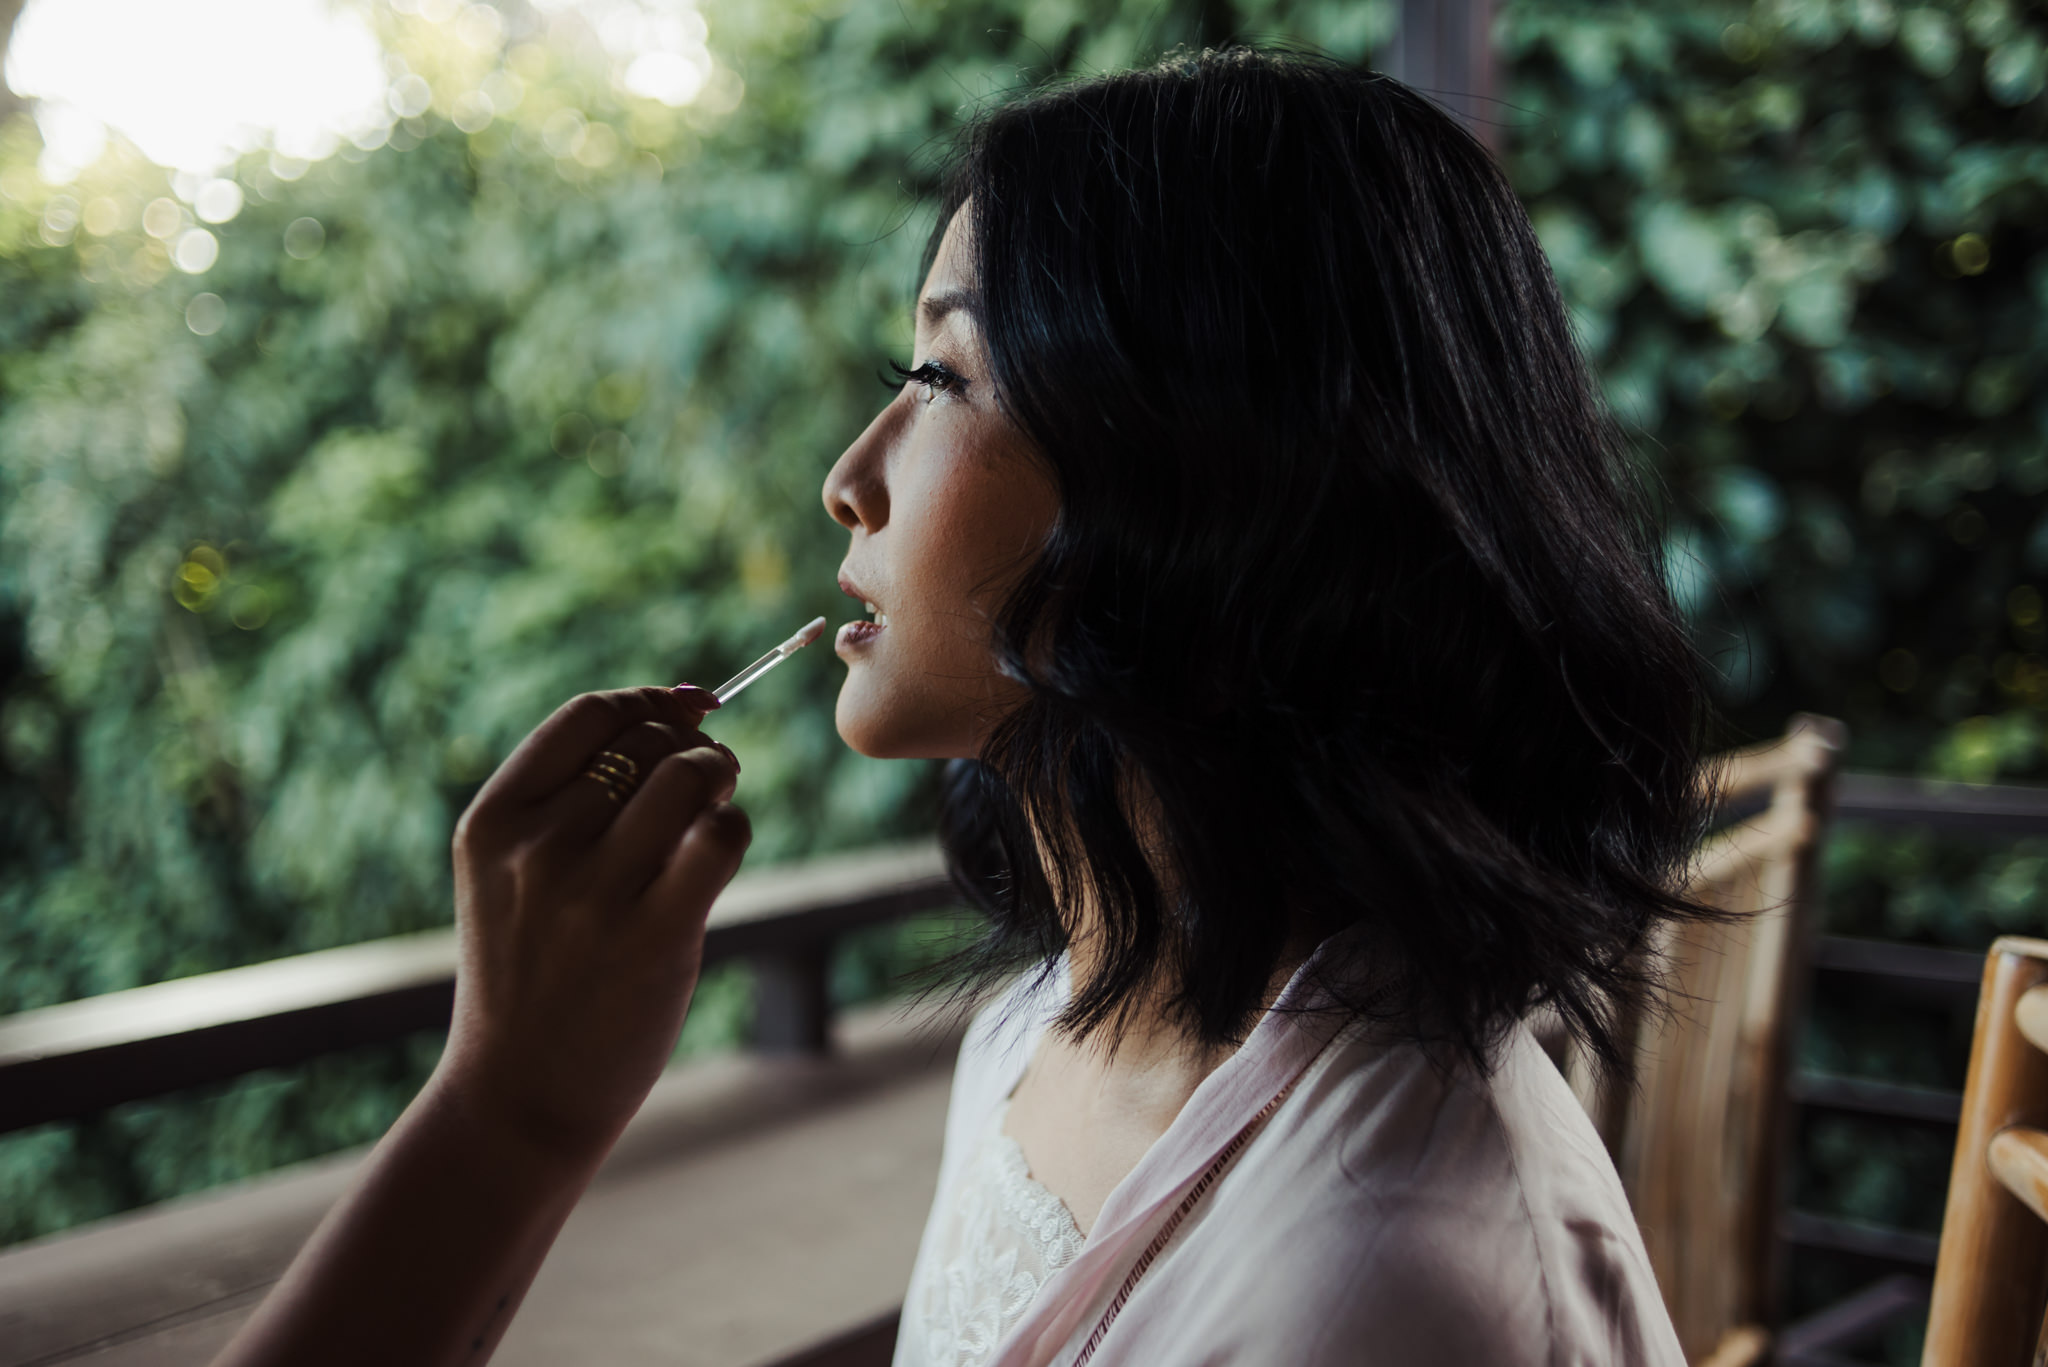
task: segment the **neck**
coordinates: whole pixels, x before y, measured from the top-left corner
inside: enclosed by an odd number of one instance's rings
[[[1173,994],[1163,972],[1154,972],[1153,979],[1104,1030],[1087,1039],[1065,1044],[1075,1062],[1098,1074],[1106,1085],[1128,1085],[1172,1101],[1169,1117],[1238,1046],[1229,1043],[1209,1044],[1192,1037],[1183,1020],[1167,1008]],[[1060,889],[1062,921],[1072,929],[1068,946],[1069,971],[1074,981],[1088,981],[1101,966],[1101,917],[1089,879],[1074,879]],[[1135,830],[1169,905],[1179,884],[1158,829],[1157,802],[1141,779],[1130,779],[1126,796]],[[1260,1003],[1260,1015],[1270,1008],[1293,974],[1314,948],[1315,938],[1297,921],[1276,963]]]
[[[1206,1043],[1193,1037],[1182,1018],[1169,1010],[1170,988],[1158,980],[1133,999],[1121,1019],[1073,1046],[1077,1054],[1089,1060],[1105,1080],[1126,1079],[1146,1089],[1160,1088],[1178,1094],[1174,1109],[1239,1046],[1232,1043]],[[1315,948],[1312,939],[1298,931],[1284,946],[1259,1002],[1259,1014],[1269,1010],[1295,972]],[[1068,949],[1069,969],[1073,981],[1085,981],[1100,968],[1099,938],[1087,929],[1096,923],[1092,919],[1082,920],[1083,931],[1073,937]]]
[[[1045,1033],[1012,1098],[1007,1123],[1034,1176],[1067,1204],[1084,1234],[1091,1229],[1103,1203],[1175,1121],[1202,1083],[1236,1051],[1234,1043],[1206,1044],[1193,1037],[1176,1014],[1166,1009],[1173,996],[1163,974],[1155,972],[1150,985],[1135,995],[1107,1028],[1079,1041],[1059,1031]],[[1086,883],[1068,883],[1079,905],[1068,904],[1069,970],[1078,982],[1101,970],[1101,918],[1086,896]],[[1260,1004],[1268,1009],[1313,944],[1296,937],[1282,952]]]

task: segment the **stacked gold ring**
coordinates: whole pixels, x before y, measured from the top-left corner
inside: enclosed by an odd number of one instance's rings
[[[602,786],[613,803],[622,804],[640,785],[640,766],[630,757],[615,751],[605,750],[598,753],[582,776],[595,780]]]

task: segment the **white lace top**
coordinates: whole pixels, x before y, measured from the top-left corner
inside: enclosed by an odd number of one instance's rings
[[[933,1255],[921,1263],[918,1278],[908,1290],[902,1340],[896,1360],[900,1367],[983,1367],[1006,1332],[1019,1321],[1047,1279],[1077,1256],[1086,1241],[1063,1201],[1031,1177],[1022,1148],[1004,1131],[1009,1102],[999,1104],[953,1188],[940,1196],[944,1208],[935,1221]]]

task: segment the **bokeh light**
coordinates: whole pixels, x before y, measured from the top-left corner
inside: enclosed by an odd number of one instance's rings
[[[226,321],[226,305],[219,295],[209,292],[204,292],[194,296],[188,303],[185,313],[186,324],[190,331],[199,336],[209,336],[219,331]]]
[[[218,224],[232,220],[241,210],[244,200],[243,192],[234,181],[217,177],[201,186],[193,200],[194,212],[202,222]]]
[[[180,234],[172,250],[173,260],[180,270],[190,274],[204,273],[216,263],[219,255],[219,240],[206,229],[194,228]]]
[[[299,260],[308,260],[318,255],[325,246],[325,231],[319,220],[309,217],[300,217],[287,226],[283,236],[283,246],[288,255]]]
[[[297,157],[323,157],[343,135],[381,119],[386,83],[379,45],[360,15],[316,0],[182,0],[174,5],[141,0],[31,0],[16,25],[5,69],[6,82],[18,95],[39,100],[35,113],[47,145],[40,171],[54,183],[64,183],[98,157],[107,129],[117,130],[159,165],[202,173],[222,168],[240,152],[268,144]]]
[[[239,211],[241,189],[222,177],[243,153],[268,150],[272,175],[287,183],[335,151],[413,145],[423,133],[414,121],[435,113],[468,135],[482,134],[522,104],[527,76],[554,68],[550,51],[596,62],[617,96],[720,116],[738,107],[745,85],[711,55],[708,25],[691,0],[530,0],[510,17],[493,5],[452,0],[387,0],[374,11],[331,7],[326,0],[182,0],[178,5],[151,5],[145,0],[29,0],[7,51],[5,83],[32,104],[43,145],[37,171],[49,186],[69,185],[106,153],[112,133],[179,177],[175,193],[206,223],[225,223]],[[557,129],[551,138],[566,177],[611,166],[628,154],[611,129]]]

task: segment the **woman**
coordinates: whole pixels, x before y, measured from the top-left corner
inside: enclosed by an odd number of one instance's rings
[[[1521,1020],[1549,1007],[1600,1057],[1617,1064],[1616,1008],[1644,1005],[1643,951],[1659,922],[1691,911],[1669,888],[1700,821],[1698,672],[1657,570],[1655,538],[1524,216],[1483,149],[1399,84],[1311,59],[1232,51],[1051,90],[981,121],[948,181],[901,390],[827,475],[824,502],[851,537],[840,586],[877,613],[841,629],[841,735],[868,755],[949,758],[946,838],[958,878],[992,914],[975,965],[991,983],[1020,960],[1039,966],[977,1016],[960,1058],[937,1197],[907,1299],[897,1363],[1682,1363],[1612,1166]],[[487,1355],[570,1206],[667,1058],[695,978],[704,914],[746,845],[731,756],[702,738],[707,694],[646,689],[578,698],[540,728],[486,785],[455,838],[463,970],[444,1064],[223,1361],[467,1361]]]

